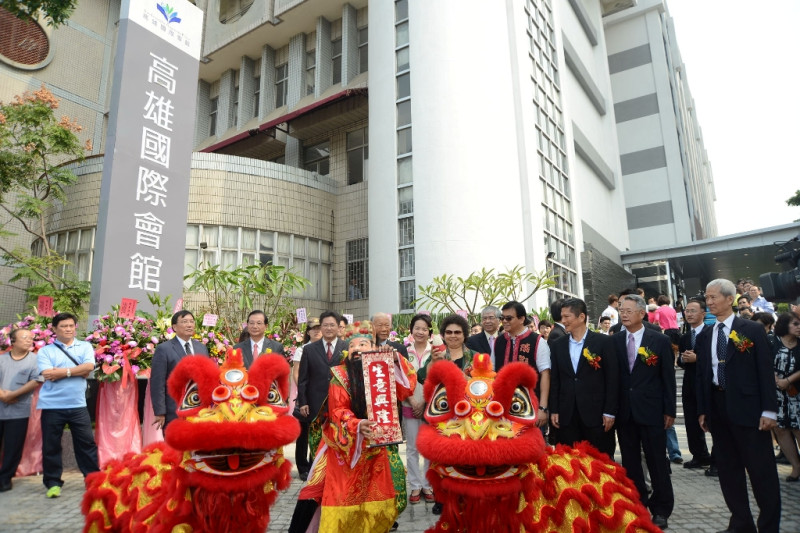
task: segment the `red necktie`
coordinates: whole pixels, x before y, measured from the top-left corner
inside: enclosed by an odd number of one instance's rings
[[[256,358],[261,354],[259,354],[258,343],[255,343],[254,341],[253,347],[252,354],[253,352],[253,356],[254,360]]]
[[[332,359],[332,352],[331,343],[327,343],[328,347],[327,354],[327,356],[329,363]]]

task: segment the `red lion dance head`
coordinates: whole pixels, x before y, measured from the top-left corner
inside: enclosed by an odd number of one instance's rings
[[[427,476],[434,488],[438,501],[444,504],[442,516],[430,531],[465,532],[574,531],[608,532],[615,531],[660,531],[652,525],[648,511],[640,504],[637,492],[620,467],[589,446],[547,448],[536,422],[538,405],[534,392],[537,376],[535,369],[525,363],[510,363],[494,374],[489,354],[478,354],[474,360],[470,379],[450,361],[434,362],[425,381],[426,419],[429,424],[421,426],[417,439],[417,448],[431,463]]]
[[[269,508],[277,498],[277,491],[289,487],[291,465],[283,456],[283,446],[296,440],[300,432],[299,423],[288,412],[289,368],[284,358],[269,353],[257,358],[249,371],[243,366],[241,351],[230,352],[221,368],[213,360],[203,356],[185,357],[175,368],[168,380],[168,390],[178,406],[178,418],[166,427],[166,443],[153,445],[140,454],[131,454],[119,462],[113,462],[100,472],[89,476],[83,508],[87,518],[85,531],[172,531],[176,528],[193,532],[264,531],[269,523]]]

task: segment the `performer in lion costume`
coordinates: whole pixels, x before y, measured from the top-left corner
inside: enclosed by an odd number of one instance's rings
[[[102,471],[89,475],[82,508],[86,518],[85,532],[217,533],[230,532],[265,532],[269,522],[269,508],[275,502],[278,490],[286,489],[290,482],[291,463],[283,457],[283,446],[296,440],[300,432],[298,421],[288,413],[289,365],[279,355],[265,354],[256,359],[249,371],[243,365],[241,351],[229,352],[226,362],[220,368],[215,361],[204,356],[188,356],[177,365],[168,382],[169,393],[176,400],[178,418],[167,426],[166,444],[160,443],[150,446],[140,454],[129,454],[123,460],[111,462]]]
[[[572,448],[558,445],[555,450],[547,449],[540,430],[535,425],[538,406],[533,392],[537,377],[535,369],[525,363],[511,363],[494,374],[488,354],[477,354],[470,379],[458,367],[447,361],[433,363],[424,386],[427,425],[420,428],[417,444],[420,453],[432,462],[427,476],[434,488],[437,501],[443,503],[443,511],[438,523],[427,532],[465,533],[580,532],[658,532],[632,483],[626,476],[623,468],[587,444]]]

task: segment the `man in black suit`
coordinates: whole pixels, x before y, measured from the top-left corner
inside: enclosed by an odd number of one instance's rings
[[[274,353],[284,356],[284,349],[282,345],[276,341],[265,337],[266,330],[268,326],[268,321],[265,313],[260,310],[254,310],[248,315],[246,328],[249,335],[249,341],[247,338],[233,347],[241,350],[245,367],[249,369],[254,360],[254,353],[256,357],[265,353],[269,350]]]
[[[495,344],[500,324],[501,312],[496,306],[488,306],[481,311],[481,324],[483,331],[469,337],[466,342],[466,346],[470,349],[478,353],[490,353],[493,367],[495,368],[494,344]]]
[[[684,468],[693,469],[698,469],[711,465],[711,459],[703,431],[699,424],[697,417],[696,375],[697,359],[695,348],[697,337],[704,330],[705,302],[699,298],[691,298],[687,304],[684,312],[686,324],[691,328],[679,340],[679,354],[678,363],[684,370],[684,374],[682,386],[682,399],[686,431],[689,449],[692,455],[692,459],[684,464]]]
[[[407,359],[408,359],[408,352],[406,347],[403,343],[389,340],[391,329],[391,318],[387,313],[375,313],[372,319],[373,326],[375,333],[375,338],[376,346],[380,347],[387,344],[391,346]]]
[[[576,298],[566,300],[561,310],[563,324],[569,335],[559,338],[551,347],[551,380],[549,402],[551,424],[558,429],[557,442],[569,445],[585,440],[613,459],[615,448],[613,426],[618,407],[619,372],[618,363],[612,340],[609,336],[591,331],[587,328],[587,309],[584,301]]]
[[[308,426],[318,416],[328,394],[328,390],[331,377],[331,368],[341,364],[342,352],[345,348],[345,343],[338,338],[338,315],[331,311],[325,311],[320,316],[322,339],[304,346],[300,366],[297,389],[296,412],[301,425],[301,434],[296,443],[296,463],[301,479],[306,479],[310,466],[308,455]],[[313,456],[316,450],[311,450]]]
[[[630,294],[620,297],[619,315],[624,329],[612,337],[618,358],[620,373],[619,409],[616,422],[623,466],[639,492],[642,503],[649,508],[653,516],[653,523],[665,530],[668,526],[668,519],[674,507],[674,496],[666,454],[666,430],[673,425],[676,413],[676,386],[672,346],[668,337],[644,327],[643,320],[646,313],[646,303],[640,296]],[[641,458],[642,448],[654,491],[649,497],[644,480]]]
[[[714,451],[720,486],[731,515],[727,532],[755,532],[756,528],[749,504],[745,471],[749,476],[755,498],[760,510],[757,522],[759,532],[778,533],[781,509],[780,490],[770,431],[776,426],[777,408],[772,353],[762,324],[734,316],[732,307],[736,292],[735,285],[727,279],[716,279],[707,284],[705,296],[709,311],[717,317],[716,325],[704,328],[696,340],[698,417],[700,426],[706,431],[710,430],[714,440]],[[731,338],[732,333],[736,334],[737,341]]]
[[[209,355],[205,346],[197,340],[191,339],[195,332],[195,318],[189,310],[181,310],[172,315],[171,323],[176,336],[170,340],[162,343],[156,347],[151,364],[150,391],[155,420],[153,424],[158,428],[166,428],[168,423],[177,418],[175,401],[169,395],[167,389],[167,381],[171,373],[180,360],[187,355]]]
[[[561,310],[565,299],[559,298],[550,304],[550,313],[553,320],[553,326],[548,337],[547,341],[550,346],[559,338],[561,337],[568,336],[564,326],[561,322],[562,318]]]

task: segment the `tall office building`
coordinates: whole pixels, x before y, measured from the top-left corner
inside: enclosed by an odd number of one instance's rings
[[[297,300],[312,313],[328,307],[362,317],[375,311],[412,312],[417,287],[442,274],[464,275],[483,268],[503,269],[521,265],[529,271],[551,270],[558,275],[555,288],[529,302],[529,307],[541,307],[557,296],[584,295],[592,304],[633,281],[621,265],[620,256],[640,234],[627,231],[631,220],[638,221],[628,188],[628,164],[617,142],[618,119],[614,53],[607,38],[608,20],[635,8],[633,2],[582,0],[511,0],[507,2],[460,1],[210,0],[197,3],[206,13],[195,132],[196,153],[193,159],[186,250],[187,272],[204,262],[225,265],[268,260],[291,268],[313,281]],[[51,210],[53,238],[78,239],[96,225],[97,209],[68,203]],[[103,160],[95,159],[73,167],[82,178],[69,197],[97,201]],[[37,72],[17,74],[38,87]],[[85,0],[77,11],[91,10],[92,0]],[[69,97],[82,102],[80,90]]]

